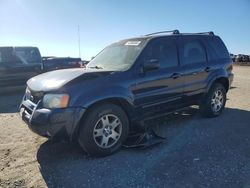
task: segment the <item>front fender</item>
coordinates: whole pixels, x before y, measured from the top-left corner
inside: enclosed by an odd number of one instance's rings
[[[76,106],[80,106],[84,108],[87,108],[93,104],[97,102],[102,101],[106,99],[116,98],[125,100],[126,102],[132,106],[134,105],[134,98],[132,92],[125,88],[120,86],[115,86],[110,87],[103,87],[97,88],[94,90],[88,92],[84,92],[84,93],[78,96],[73,105]]]
[[[87,110],[92,105],[98,102],[113,99],[117,99],[125,101],[128,105],[130,107],[126,109],[129,111],[129,115],[133,111],[131,110],[134,104],[134,101],[132,93],[129,92],[129,91],[122,87],[117,86],[115,87],[105,87],[105,89],[104,90],[96,89],[98,90],[93,90],[90,92],[86,92],[82,94],[77,97],[72,105],[81,107]],[[72,139],[77,136],[77,135],[80,125],[81,120],[84,115],[84,113],[77,121],[75,125],[72,129],[71,138]]]

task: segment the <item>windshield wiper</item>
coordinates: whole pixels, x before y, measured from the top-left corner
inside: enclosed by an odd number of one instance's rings
[[[103,67],[99,66],[92,66],[94,67],[89,67],[87,68],[98,69],[103,69]]]

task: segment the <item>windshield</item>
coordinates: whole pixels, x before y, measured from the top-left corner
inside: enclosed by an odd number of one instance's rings
[[[23,64],[28,64],[41,63],[41,57],[39,52],[37,48],[23,47],[11,48],[13,47],[1,47],[0,50],[0,63]]]
[[[141,41],[125,41],[127,42],[122,42],[113,44],[107,47],[102,51],[91,61],[88,63],[87,68],[103,69],[107,70],[116,71],[124,71],[129,69],[133,64],[143,47],[143,42]]]

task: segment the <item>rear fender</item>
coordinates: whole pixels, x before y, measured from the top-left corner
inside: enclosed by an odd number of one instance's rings
[[[226,75],[217,75],[216,77],[212,77],[214,78],[212,79],[208,82],[208,84],[206,88],[208,89],[206,89],[206,93],[208,93],[211,88],[213,84],[221,79],[225,79],[228,80],[228,76]]]

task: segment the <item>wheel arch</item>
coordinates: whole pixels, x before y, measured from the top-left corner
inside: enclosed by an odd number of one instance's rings
[[[221,77],[217,77],[210,82],[209,85],[207,92],[209,91],[213,84],[218,83],[222,84],[225,88],[227,93],[229,89],[229,79],[228,78],[224,76],[219,76]]]
[[[131,125],[130,121],[133,113],[133,104],[128,100],[124,98],[120,97],[109,97],[96,101],[91,102],[93,103],[89,103],[87,107],[85,112],[76,124],[77,125],[73,128],[71,136],[71,140],[73,140],[78,137],[77,136],[82,123],[90,111],[91,109],[95,108],[95,106],[103,104],[113,104],[119,106],[124,111],[128,118],[129,122],[130,126]]]

